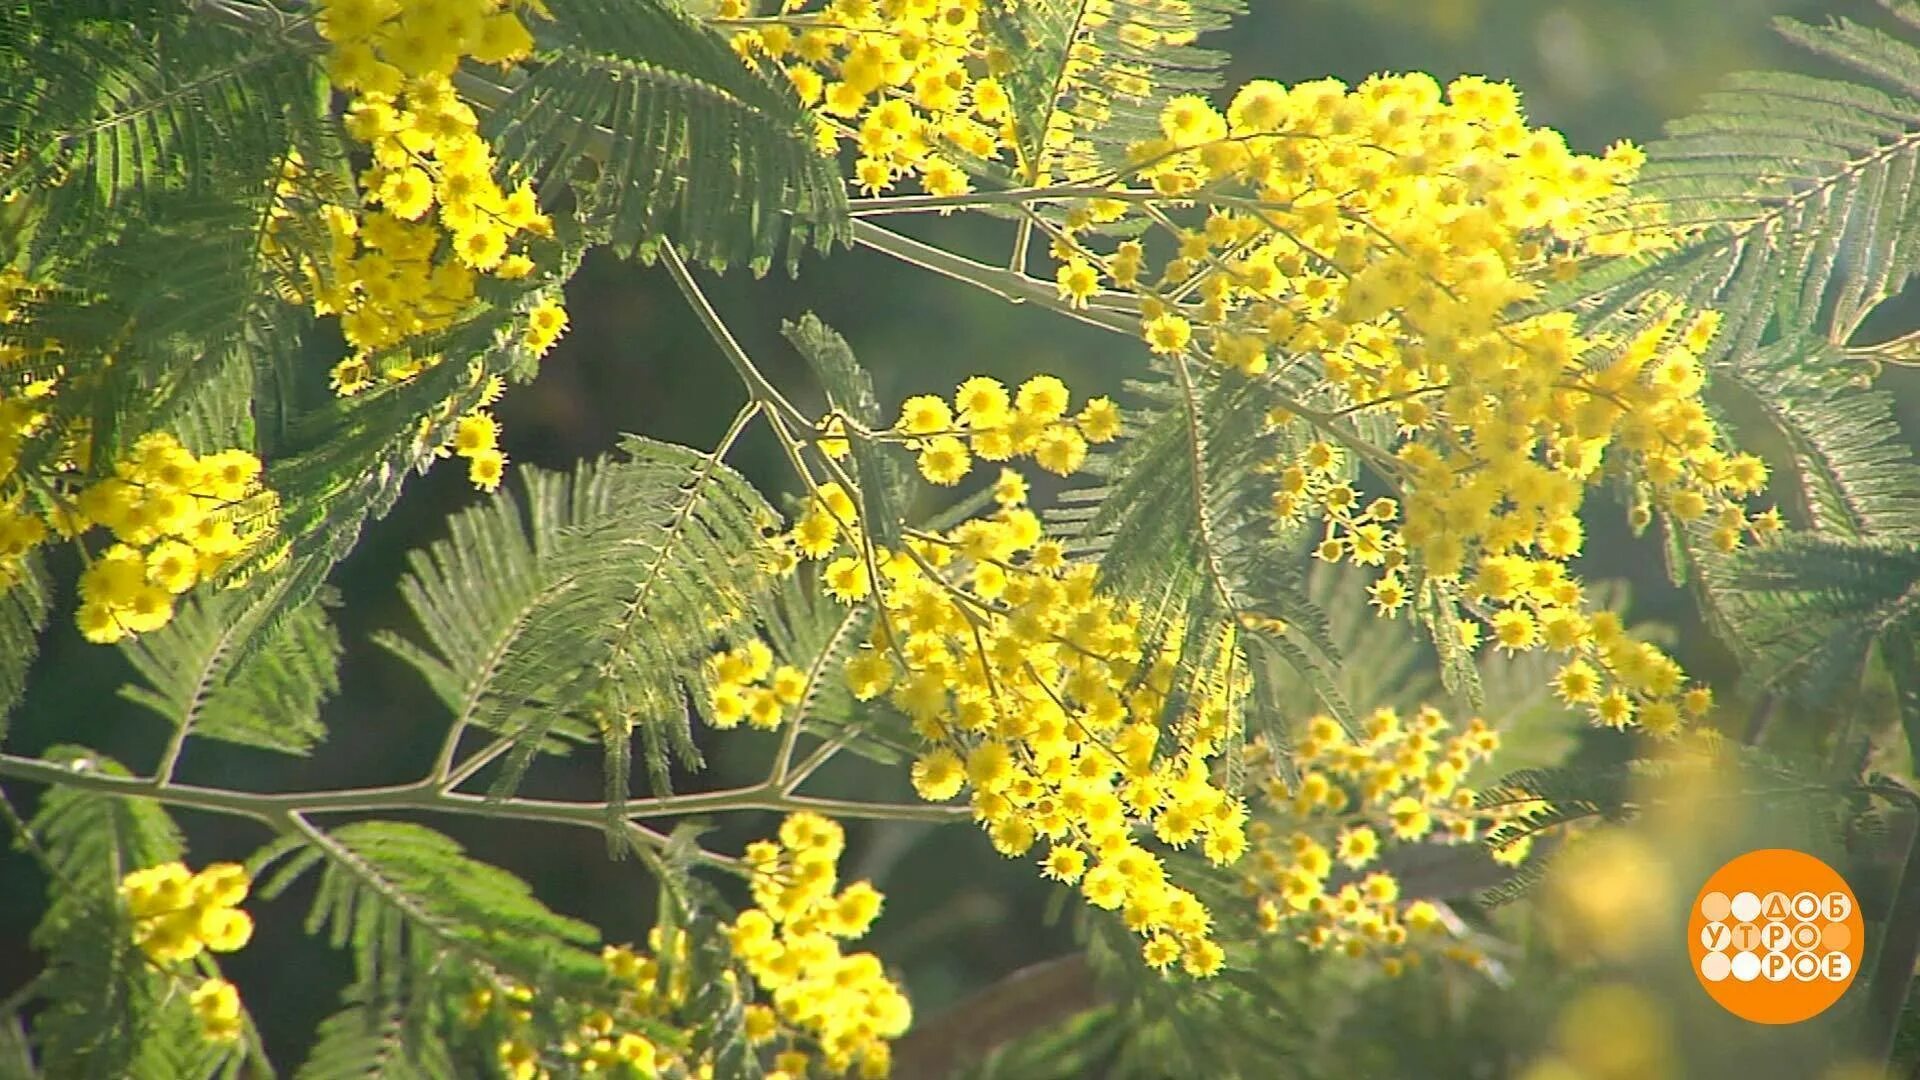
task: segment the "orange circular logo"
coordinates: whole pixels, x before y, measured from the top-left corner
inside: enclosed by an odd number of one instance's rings
[[[1708,879],[1696,899],[1688,921],[1692,966],[1709,996],[1735,1015],[1760,1024],[1797,1023],[1819,1014],[1840,998],[1850,985],[1861,961],[1864,925],[1855,897],[1843,878],[1823,861],[1793,849],[1762,849],[1731,859]]]

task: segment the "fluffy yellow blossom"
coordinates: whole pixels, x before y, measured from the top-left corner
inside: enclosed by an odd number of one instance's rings
[[[1419,961],[1419,947],[1435,942],[1444,922],[1431,902],[1403,894],[1398,880],[1382,864],[1401,844],[1467,844],[1522,813],[1522,808],[1491,810],[1479,807],[1465,777],[1499,748],[1499,735],[1478,718],[1457,730],[1436,710],[1426,707],[1409,716],[1384,707],[1366,716],[1353,732],[1327,716],[1312,717],[1291,754],[1298,778],[1288,783],[1276,770],[1269,775],[1248,833],[1253,852],[1241,863],[1245,887],[1255,901],[1257,921],[1266,933],[1287,933],[1310,947],[1379,958],[1390,972]],[[1263,739],[1256,739],[1247,751],[1250,766],[1277,767],[1277,751]]]
[[[769,996],[771,1009],[750,1020],[768,1038],[775,1029],[784,1028],[790,1040],[806,1045],[834,1076],[856,1067],[865,1075],[885,1075],[890,1059],[889,1042],[906,1031],[912,1012],[904,993],[886,975],[878,959],[870,953],[844,953],[841,942],[864,936],[882,907],[883,896],[868,882],[855,882],[838,889],[836,864],[844,848],[844,834],[837,822],[813,813],[790,814],[782,823],[777,842],[761,841],[749,846],[746,859],[753,872],[749,883],[755,906],[742,912],[725,930],[736,958],[742,962],[757,987]]]
[[[982,376],[967,380],[956,390],[951,404],[934,395],[915,396],[903,403],[897,422],[882,436],[918,451],[917,467],[923,478],[942,487],[957,484],[971,469],[975,459],[998,462],[1028,455],[1044,469],[1062,476],[1077,472],[1086,461],[1090,443],[1110,441],[1119,434],[1119,409],[1106,397],[1089,400],[1078,418],[1068,416],[1070,393],[1062,381],[1050,376],[1037,376],[1022,384],[1016,395],[996,380]]]
[[[181,863],[173,862],[131,872],[124,877],[118,889],[133,924],[134,941],[156,964],[170,964],[198,956],[202,951],[231,952],[243,947],[251,937],[253,922],[237,905],[246,898],[250,884],[243,867],[233,863],[216,863],[194,874]]]
[[[71,421],[57,434],[50,427],[53,408],[60,393],[87,390],[44,375],[46,359],[63,351],[59,341],[35,340],[28,314],[46,293],[17,270],[0,269],[0,318],[9,342],[0,345],[0,592],[15,585],[28,554],[52,538],[80,538],[96,527],[111,535],[113,541],[91,558],[80,580],[81,604],[75,620],[88,641],[107,643],[164,626],[173,616],[175,597],[204,581],[219,578],[272,531],[280,504],[262,485],[260,459],[238,448],[198,456],[165,431],[142,436],[100,477],[82,485],[93,463],[92,434],[84,422]],[[33,477],[21,472],[21,450],[29,439],[51,440],[49,452],[36,459]]]
[[[1627,144],[1598,157],[1571,152],[1557,132],[1528,126],[1512,87],[1468,75],[1444,86],[1425,74],[1374,76],[1354,88],[1331,78],[1289,86],[1262,81],[1241,88],[1223,115],[1206,97],[1182,94],[1163,105],[1159,136],[1129,148],[1134,168],[1111,184],[1135,199],[1149,188],[1169,202],[1144,222],[1164,243],[1109,239],[1091,227],[1102,214],[1127,214],[1127,199],[1067,201],[1061,224],[1047,223],[1062,303],[1081,305],[1103,281],[1137,296],[1141,339],[1166,364],[1193,365],[1189,378],[1247,378],[1271,393],[1273,436],[1294,450],[1272,463],[1274,519],[1283,530],[1319,526],[1315,557],[1369,569],[1373,606],[1392,617],[1434,584],[1468,583],[1476,629],[1502,651],[1554,650],[1584,663],[1568,681],[1599,724],[1678,730],[1685,679],[1664,655],[1642,662],[1579,632],[1586,601],[1567,564],[1583,550],[1585,495],[1602,483],[1622,483],[1634,492],[1638,526],[1657,509],[1679,522],[1712,522],[1711,543],[1727,552],[1768,531],[1772,519],[1747,516],[1739,501],[1759,492],[1767,473],[1759,458],[1732,451],[1702,402],[1702,354],[1712,346],[1719,316],[1656,299],[1639,325],[1614,333],[1587,331],[1568,313],[1515,314],[1563,271],[1673,243],[1657,209],[1618,200],[1643,157]],[[1384,450],[1366,447],[1368,470],[1392,491],[1367,497],[1355,488],[1343,425],[1373,413],[1398,433]],[[1317,404],[1308,409],[1264,374],[1277,358],[1315,377]],[[1037,463],[1052,470],[1075,466],[1080,450],[1069,438],[1034,435]],[[1090,442],[1110,433],[1096,415],[1081,430]]]
[[[772,652],[763,641],[753,640],[737,648],[713,655],[705,665],[710,684],[705,703],[707,719],[717,728],[731,728],[743,722],[762,730],[774,730],[782,724],[790,707],[799,703],[807,689],[806,674],[789,665],[774,665]],[[838,581],[837,594],[850,603],[865,595],[865,567],[850,559],[841,559],[828,569],[829,589]]]
[[[87,640],[104,643],[159,628],[172,618],[175,595],[186,591],[199,581],[217,577],[264,537],[274,523],[279,504],[273,493],[259,487],[260,462],[250,454],[234,449],[199,458],[163,431],[142,437],[109,476],[79,490],[67,512],[63,531],[74,534],[94,525],[111,532],[117,541],[95,557],[80,578],[79,626]]]
[[[829,0],[823,4],[783,3],[778,12],[804,20],[804,25],[758,23],[733,33],[733,46],[744,59],[782,69],[801,102],[818,109],[827,122],[825,151],[849,142],[857,150],[852,182],[863,194],[876,195],[914,178],[929,195],[952,197],[970,191],[972,181],[962,163],[965,158],[993,159],[1011,144],[1010,101],[1005,88],[990,73],[992,63],[981,25],[985,5],[976,0],[918,4],[878,4]],[[756,14],[754,3],[724,0],[722,18],[742,18]]]
[[[1234,670],[1231,640],[1218,650],[1222,667],[1198,679],[1177,715],[1165,716],[1178,672],[1176,645],[1144,646],[1139,607],[1102,594],[1095,565],[1070,561],[1026,505],[1026,481],[1005,469],[993,486],[995,510],[937,533],[915,532],[898,551],[872,545],[857,519],[857,500],[839,484],[822,484],[787,539],[823,565],[821,585],[842,602],[876,603],[883,612],[865,644],[845,660],[840,676],[859,701],[884,695],[912,720],[926,747],[910,769],[915,790],[932,802],[970,792],[973,813],[998,851],[1021,858],[1045,840],[1044,874],[1078,884],[1089,904],[1124,911],[1142,941],[1197,978],[1215,974],[1225,957],[1211,938],[1212,918],[1195,895],[1169,879],[1161,857],[1143,843],[1194,849],[1216,865],[1232,864],[1246,848],[1247,809],[1215,776],[1217,761],[1234,739],[1245,668]],[[891,430],[864,436],[913,448],[933,480],[953,479],[938,456],[964,432],[977,458],[998,461],[1029,453],[1040,467],[1067,474],[1083,463],[1090,443],[1117,435],[1120,414],[1110,399],[1093,399],[1075,416],[1068,386],[1054,377],[1036,376],[1014,391],[984,376],[966,381],[951,402],[926,396],[908,400]],[[718,727],[754,721],[753,698],[772,659],[762,642],[717,652],[708,663],[707,717]]]
[[[212,1042],[231,1042],[238,1039],[242,1031],[240,998],[233,984],[224,979],[214,978],[205,981],[191,992],[189,1002],[200,1023],[203,1036]]]
[[[528,249],[554,232],[530,185],[501,189],[490,146],[480,137],[476,112],[455,90],[452,78],[463,59],[507,67],[531,55],[534,43],[522,14],[544,12],[540,5],[492,0],[445,0],[416,4],[377,0],[320,0],[316,27],[331,46],[326,69],[336,88],[348,94],[344,130],[365,147],[372,165],[357,176],[360,208],[301,205],[302,161],[290,160],[269,230],[276,235],[287,219],[308,214],[324,223],[331,242],[326,251],[298,254],[306,298],[320,315],[337,315],[352,355],[334,367],[332,383],[341,395],[358,393],[377,381],[405,382],[443,361],[439,354],[409,355],[412,342],[453,326],[476,311],[476,280],[482,274],[506,280],[526,278],[536,268]],[[498,487],[507,459],[468,424],[454,434],[454,449],[468,460],[469,480],[486,491]],[[567,314],[557,301],[547,299],[527,311],[519,339],[536,357],[546,352],[566,328]]]

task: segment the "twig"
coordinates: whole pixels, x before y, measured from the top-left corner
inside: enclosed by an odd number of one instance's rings
[[[165,804],[252,819],[280,830],[288,815],[411,811],[545,822],[603,829],[608,805],[602,801],[568,801],[518,797],[502,800],[444,790],[430,782],[366,788],[278,793],[245,792],[188,785],[160,786],[149,778],[115,776],[80,764],[71,766],[29,757],[0,753],[0,776],[89,790],[120,797],[147,798]],[[695,794],[662,796],[627,801],[626,818],[634,821],[738,810],[785,812],[803,810],[861,819],[945,822],[970,816],[967,808],[792,796],[764,784]]]
[[[735,369],[753,399],[798,426],[810,426],[810,422],[757,368],[709,301],[671,241],[661,241],[662,259],[674,281],[707,330]]]

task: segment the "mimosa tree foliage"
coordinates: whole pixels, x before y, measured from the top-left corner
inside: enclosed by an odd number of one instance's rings
[[[1901,866],[1866,903],[1871,961],[1821,1044],[1825,1060],[1901,1061],[1920,922],[1913,761],[1920,757],[1920,468],[1876,378],[1919,357],[1912,334],[1865,341],[1868,318],[1913,277],[1920,206],[1920,7],[1886,0],[1887,25],[1782,23],[1782,33],[1845,75],[1742,74],[1654,145],[1572,149],[1495,76],[1223,85],[1205,37],[1240,13],[1232,0],[650,0],[10,0],[0,12],[0,740],[54,619],[131,663],[123,707],[166,725],[155,762],[110,761],[77,715],[56,747],[0,751],[1,813],[50,883],[32,943],[44,966],[0,997],[0,1077],[941,1076],[1506,1075],[1686,1075],[1643,992],[1604,980],[1649,955],[1619,936],[1658,891],[1646,830],[1743,806],[1840,862]],[[968,286],[1108,332],[1124,393],[1092,397],[1041,371],[881,401],[868,368],[896,364],[805,313],[784,326],[814,385],[777,385],[702,289],[707,273],[800,274],[856,244],[928,273],[924,288]],[[742,403],[714,447],[631,436],[564,474],[508,463],[492,408],[567,331],[567,280],[597,247],[669,276],[712,344],[675,362],[730,368]],[[399,589],[418,631],[375,638],[432,691],[440,751],[414,782],[278,791],[177,781],[182,754],[208,740],[297,756],[362,734],[324,705],[343,682],[328,576],[413,477],[448,457],[484,495],[411,557]],[[841,881],[851,826],[870,819],[951,824],[1052,882],[1084,949],[947,1017],[917,1018],[889,958],[856,947],[885,911],[872,882]],[[619,944],[431,827],[446,815],[593,829],[660,901],[649,940]],[[350,956],[352,975],[301,1061],[273,1061],[219,956],[248,946],[254,899],[311,898],[304,929]],[[1739,680],[1709,686],[1574,567],[1599,516],[1622,513],[1744,667]],[[902,215],[983,215],[1009,251],[990,265],[893,228]],[[194,858],[177,810],[243,818],[263,845],[242,864]],[[520,789],[543,758],[597,757],[604,790],[536,799]],[[769,497],[728,463],[750,431],[777,446],[798,498]],[[835,789],[824,766],[846,753],[896,769],[915,802]],[[771,752],[752,783],[702,784],[703,749],[731,739]],[[701,820],[759,813],[772,832],[736,851],[702,839]],[[1565,1002],[1557,1035],[1475,1040]],[[1563,860],[1582,886],[1537,890]],[[1589,1027],[1626,1047],[1597,1065]]]

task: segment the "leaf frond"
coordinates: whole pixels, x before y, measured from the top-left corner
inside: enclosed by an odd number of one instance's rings
[[[25,696],[28,671],[39,651],[40,635],[45,626],[49,608],[49,586],[40,557],[35,553],[22,560],[17,571],[18,579],[0,595],[0,746],[4,744],[11,712]]]
[[[431,649],[411,648],[389,635],[380,640],[418,668],[460,722],[510,734],[515,744],[492,791],[499,797],[512,791],[536,754],[562,740],[611,729],[617,736],[604,742],[612,756],[627,753],[629,733],[662,739],[648,761],[656,787],[666,788],[666,748],[695,763],[685,702],[707,650],[722,631],[751,617],[768,582],[759,558],[760,529],[776,517],[750,484],[711,454],[629,436],[618,459],[583,466],[566,478],[525,470],[525,501],[503,497],[454,518],[449,538],[414,556],[402,590],[424,630]],[[628,794],[623,787],[609,796],[615,805]],[[610,774],[625,767],[612,760]]]
[[[1011,6],[988,22],[995,38],[1005,46],[1014,66],[1003,79],[1014,108],[1019,182],[1079,181],[1125,165],[1128,144],[1161,137],[1160,106],[1178,94],[1202,93],[1217,86],[1225,55],[1193,44],[1200,35],[1223,27],[1246,6],[1238,0],[1039,0]]]
[[[135,1076],[210,1077],[234,1057],[231,1051],[201,1039],[198,1021],[182,995],[170,992],[170,979],[152,965],[136,945],[117,892],[122,876],[133,870],[179,859],[183,850],[182,835],[161,806],[153,802],[59,787],[49,790],[28,829],[47,855],[52,876],[50,902],[30,941],[46,956],[46,967],[34,990],[40,1006],[32,1022],[32,1038],[48,1075],[104,1080]],[[50,749],[45,758],[74,768],[126,776],[120,765],[82,747],[64,746]]]
[[[260,895],[268,900],[284,891],[311,866],[321,866],[307,928],[312,933],[326,932],[331,945],[351,951],[359,986],[386,985],[450,964],[494,981],[505,976],[532,987],[583,986],[597,981],[602,971],[596,956],[584,950],[599,938],[592,926],[554,913],[534,897],[526,883],[505,870],[474,859],[443,834],[409,823],[365,820],[329,831],[307,830],[303,835],[317,857],[280,863],[260,884]]]
[[[542,24],[539,61],[523,81],[500,92],[487,125],[506,155],[521,160],[535,177],[575,182],[587,217],[609,228],[614,246],[648,258],[663,238],[716,269],[743,262],[764,273],[785,240],[790,272],[809,241],[822,249],[851,241],[846,191],[834,161],[816,149],[812,122],[782,72],[750,68],[714,33],[663,0],[551,0],[555,21]]]
[[[1548,302],[1603,315],[1657,293],[1724,313],[1720,342],[1708,359],[1745,356],[1765,342],[1807,335],[1847,344],[1871,309],[1906,286],[1920,260],[1920,235],[1912,226],[1920,159],[1920,48],[1885,32],[1842,18],[1821,27],[1783,18],[1775,24],[1788,41],[1854,69],[1862,82],[1769,71],[1736,75],[1694,115],[1670,125],[1666,138],[1648,146],[1648,165],[1633,186],[1632,202],[1650,204],[1682,235],[1678,243],[1660,252],[1615,261],[1565,287],[1548,290]]]
[[[183,601],[165,628],[124,641],[120,647],[146,684],[122,686],[121,696],[154,711],[175,727],[197,736],[304,756],[326,734],[319,717],[320,705],[340,688],[337,667],[341,649],[339,638],[317,598],[274,617],[278,604],[277,588],[252,593],[203,592]]]

